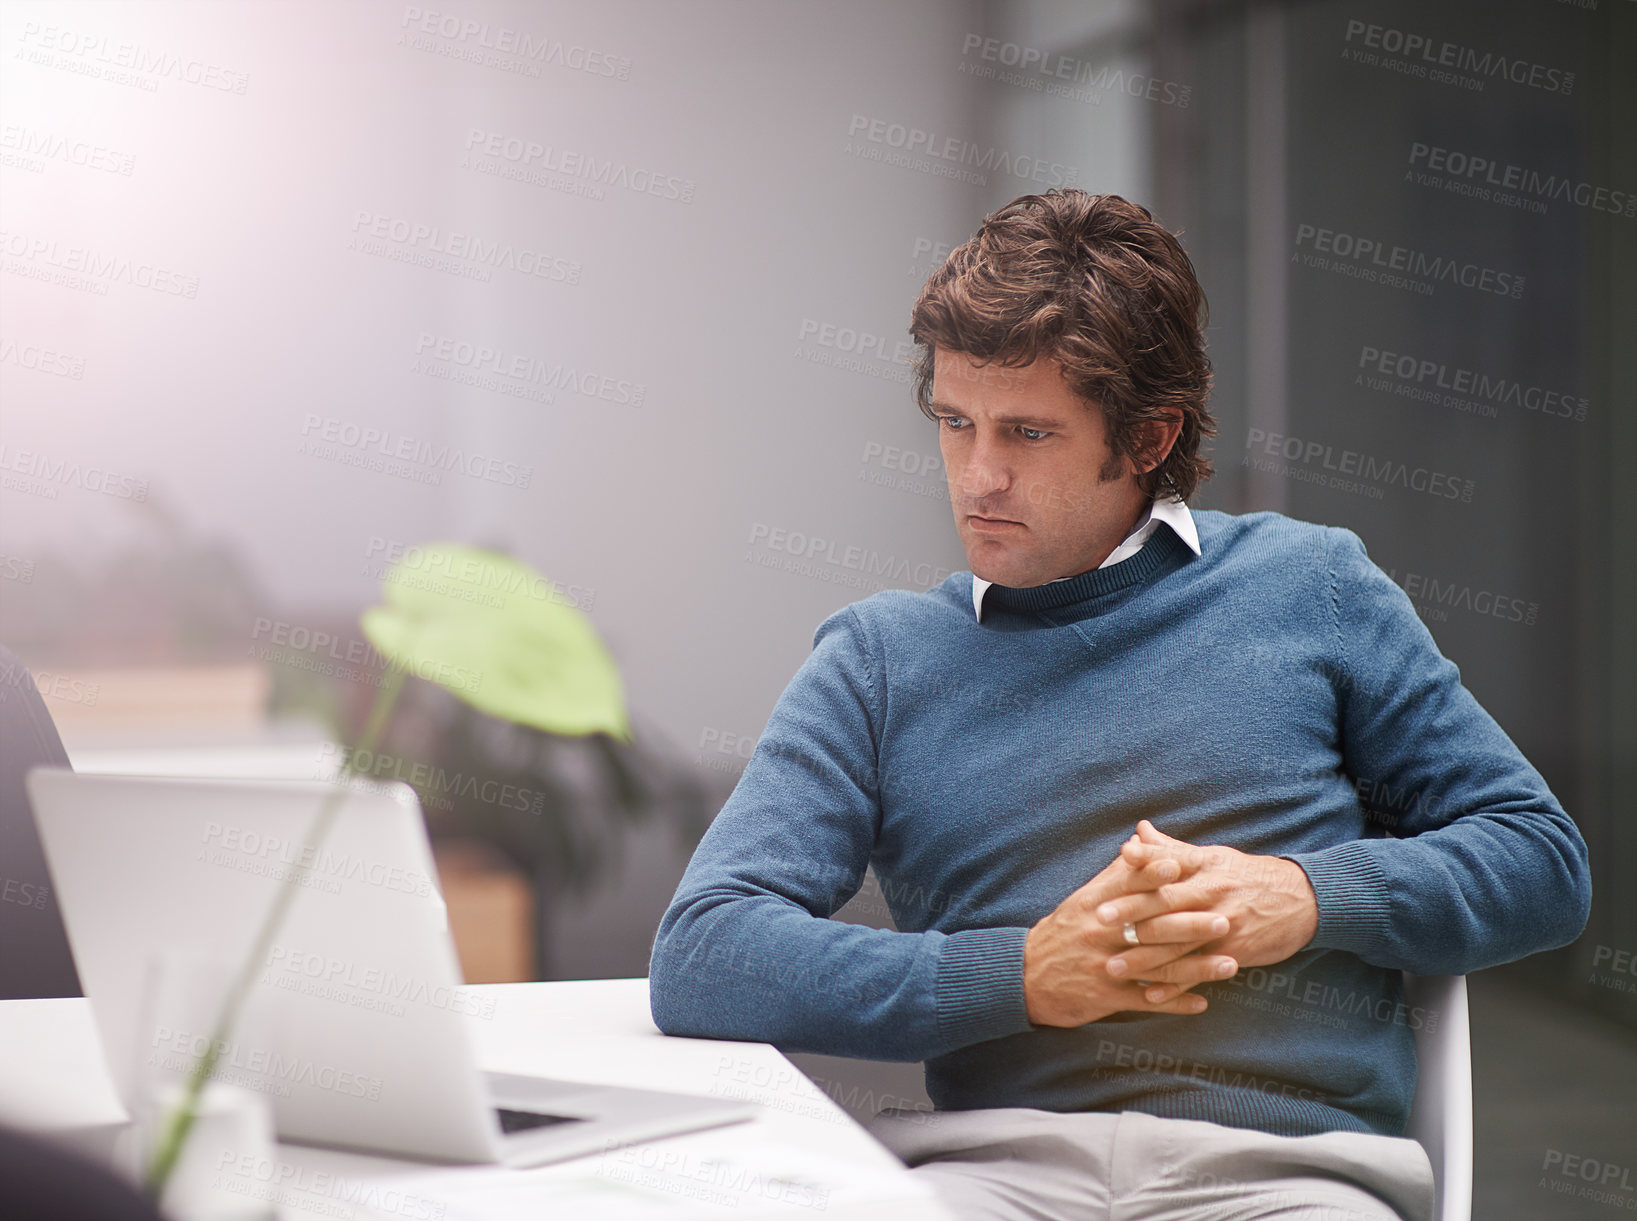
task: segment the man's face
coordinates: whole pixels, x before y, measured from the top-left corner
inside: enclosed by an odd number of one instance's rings
[[[1011,587],[1029,587],[1088,571],[1100,564],[1134,526],[1148,500],[1136,481],[1137,472],[1129,458],[1113,458],[1100,409],[1073,394],[1055,358],[1043,358],[1023,367],[982,366],[966,354],[937,348],[932,393],[955,522],[972,572],[978,577]]]

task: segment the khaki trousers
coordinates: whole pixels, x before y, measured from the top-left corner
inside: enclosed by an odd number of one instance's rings
[[[1434,1221],[1434,1174],[1424,1149],[1411,1139],[1338,1131],[1303,1137],[1286,1137],[1195,1120],[1160,1118],[1138,1111],[1059,1113],[1023,1107],[964,1111],[884,1111],[866,1126],[899,1158],[927,1180],[956,1218],[972,1221]]]

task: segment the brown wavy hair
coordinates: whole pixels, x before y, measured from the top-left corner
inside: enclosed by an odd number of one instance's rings
[[[1058,359],[1071,390],[1103,411],[1111,453],[1146,461],[1146,426],[1180,411],[1183,427],[1167,458],[1138,478],[1149,497],[1168,492],[1185,501],[1211,473],[1211,463],[1198,452],[1203,439],[1217,430],[1206,405],[1212,376],[1203,336],[1209,308],[1190,259],[1174,235],[1154,221],[1150,211],[1121,197],[1069,188],[1022,196],[986,217],[976,235],[960,246],[926,282],[912,310],[910,335],[922,348],[915,365],[915,396],[922,412],[935,419],[931,403],[934,360],[938,347],[963,353],[980,362],[1018,368],[1044,356]]]

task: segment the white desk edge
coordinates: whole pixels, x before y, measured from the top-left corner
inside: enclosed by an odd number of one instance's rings
[[[596,1175],[638,1185],[708,1179],[713,1165],[768,1166],[770,1175],[794,1156],[828,1167],[844,1189],[815,1196],[801,1209],[739,1186],[675,1200],[676,1211],[632,1212],[630,1216],[732,1217],[823,1215],[856,1221],[946,1218],[926,1187],[772,1046],[765,1044],[663,1037],[649,1018],[646,979],[473,986],[473,993],[496,1001],[491,1018],[470,1018],[478,1060],[485,1069],[745,1099],[761,1106],[751,1122],[666,1139],[628,1150],[526,1171],[486,1167],[447,1167],[281,1143],[277,1157],[297,1171],[394,1186],[434,1201],[442,1194],[455,1204],[447,1216],[538,1217],[540,1205]],[[45,1133],[88,1152],[107,1151],[126,1116],[104,1071],[88,1003],[78,999],[0,1001],[0,1123]],[[280,1214],[310,1219],[315,1212],[298,1206]],[[462,1200],[469,1188],[482,1194],[482,1204]],[[393,1215],[389,1212],[354,1209],[355,1215]]]

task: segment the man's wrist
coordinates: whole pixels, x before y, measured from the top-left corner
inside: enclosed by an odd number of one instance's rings
[[[1301,937],[1298,950],[1308,948],[1317,934],[1319,919],[1317,894],[1307,873],[1300,863],[1288,857],[1280,857],[1288,867],[1286,890],[1297,900],[1299,907],[1298,925]]]
[[[1016,927],[959,930],[944,937],[940,958],[937,986],[938,1028],[958,1047],[1027,1030],[1031,1025],[1024,992],[1024,949],[1029,929]]]

